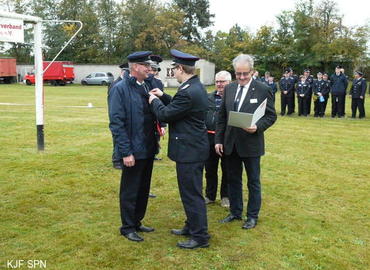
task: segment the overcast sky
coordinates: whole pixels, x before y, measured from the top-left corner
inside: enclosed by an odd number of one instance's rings
[[[284,10],[293,10],[297,1],[298,0],[270,0],[266,1],[260,0],[210,0],[210,9],[211,13],[215,14],[214,25],[211,29],[214,30],[228,31],[233,25],[237,23],[243,28],[248,27],[251,31],[255,32],[260,26],[265,25],[276,26],[275,16],[279,14]],[[366,23],[370,23],[370,0],[337,0],[335,1],[338,5],[339,13],[344,15],[343,25],[350,26],[363,25]],[[314,3],[318,4],[321,0],[315,0]]]

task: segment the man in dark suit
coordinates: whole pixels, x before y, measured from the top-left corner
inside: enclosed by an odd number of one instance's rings
[[[264,153],[264,131],[268,128],[273,125],[277,118],[274,106],[273,94],[269,87],[262,83],[252,79],[253,67],[254,61],[250,55],[241,54],[233,60],[233,65],[237,81],[226,86],[223,101],[221,106],[216,130],[215,145],[215,150],[220,156],[225,155],[226,157],[229,185],[230,214],[219,222],[224,223],[242,219],[243,206],[242,185],[242,163],[247,171],[249,196],[247,210],[247,218],[242,227],[244,229],[250,229],[256,226],[261,205],[260,166],[260,158]],[[229,126],[228,121],[229,111],[235,111],[249,113],[254,113],[257,107],[267,98],[267,104],[265,114],[255,125],[245,129]]]
[[[178,247],[187,249],[204,248],[209,246],[209,238],[207,220],[206,206],[202,191],[202,180],[204,163],[208,157],[208,145],[207,130],[205,124],[205,118],[208,107],[208,100],[206,91],[195,73],[195,62],[200,58],[175,50],[171,50],[171,54],[174,58],[173,69],[174,75],[180,84],[178,91],[173,98],[158,89],[152,91],[149,100],[152,109],[159,121],[163,121],[169,123],[169,136],[168,155],[170,159],[176,162],[177,179],[181,198],[184,208],[186,216],[185,226],[181,229],[173,229],[171,233],[177,235],[183,235],[190,236],[189,240],[177,244]]]

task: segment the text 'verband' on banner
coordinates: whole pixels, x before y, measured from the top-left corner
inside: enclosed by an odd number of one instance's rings
[[[0,41],[24,43],[24,27],[23,20],[7,18],[5,17],[0,17]]]

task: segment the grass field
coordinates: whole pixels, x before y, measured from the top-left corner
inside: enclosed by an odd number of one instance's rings
[[[0,106],[0,269],[7,269],[7,260],[46,260],[47,269],[217,269],[265,269],[366,270],[370,268],[370,99],[366,103],[367,119],[349,119],[279,117],[275,125],[266,132],[266,154],[262,160],[262,175],[263,203],[258,226],[251,231],[241,230],[242,221],[221,225],[217,221],[229,213],[217,203],[208,207],[209,230],[211,235],[210,248],[192,251],[175,248],[177,241],[183,239],[169,234],[170,228],[178,228],[183,225],[184,214],[178,193],[174,163],[166,157],[168,135],[162,142],[161,160],[155,163],[152,190],[158,197],[150,200],[144,224],[155,227],[156,232],[144,235],[145,241],[141,243],[130,242],[119,235],[120,221],[118,203],[118,196],[120,172],[111,167],[111,136],[108,127],[105,87],[87,86],[45,87],[45,136],[46,150],[39,154],[36,149],[34,87],[19,85],[0,85],[0,103],[30,104],[23,106]],[[95,108],[76,108],[63,106],[86,106],[90,101]],[[346,116],[350,115],[350,99],[346,100]],[[280,105],[278,97],[276,107],[280,113]]]

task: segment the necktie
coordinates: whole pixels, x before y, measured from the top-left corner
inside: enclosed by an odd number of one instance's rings
[[[244,86],[240,86],[240,88],[236,98],[234,102],[234,111],[238,111],[238,109],[241,98],[243,91]]]

